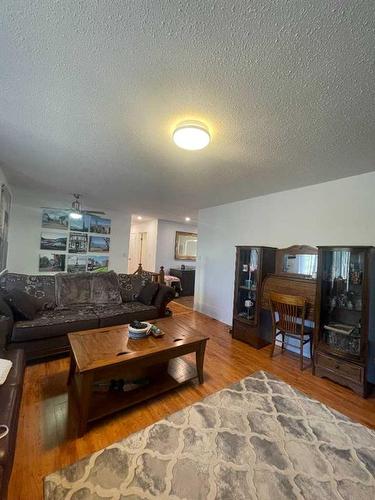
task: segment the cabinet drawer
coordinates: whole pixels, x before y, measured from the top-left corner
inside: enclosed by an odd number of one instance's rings
[[[364,369],[363,367],[320,353],[317,353],[316,360],[317,366],[330,370],[338,375],[340,375],[355,382],[360,383],[363,381]]]

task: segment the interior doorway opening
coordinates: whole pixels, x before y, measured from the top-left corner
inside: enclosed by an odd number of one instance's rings
[[[129,247],[128,254],[128,273],[131,274],[135,272],[138,268],[139,264],[142,264],[142,268],[147,271],[156,272],[155,265],[157,239],[158,219],[144,218],[140,221],[137,216],[132,216],[132,221],[130,229]]]
[[[139,264],[145,265],[144,264],[147,258],[147,232],[131,232],[130,235],[129,245],[128,266],[128,273],[130,274],[134,273],[137,269]]]

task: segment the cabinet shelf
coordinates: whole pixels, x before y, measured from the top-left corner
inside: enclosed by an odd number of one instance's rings
[[[322,377],[326,377],[350,388],[364,396],[368,393],[369,385],[366,378],[369,366],[374,364],[374,354],[369,355],[369,325],[374,324],[375,318],[375,295],[369,296],[369,290],[375,287],[375,277],[370,271],[375,262],[375,247],[318,247],[318,272],[316,305],[317,315],[316,321],[317,329],[317,345],[314,356],[315,362],[315,374]],[[353,308],[336,306],[331,309],[331,304],[352,302]],[[345,326],[352,325],[354,330],[348,334],[340,332],[340,328]],[[352,283],[353,276],[358,275],[362,276],[359,283]],[[330,324],[337,324],[337,329],[328,329],[323,327]],[[354,306],[358,302],[362,304],[362,308],[357,310]]]
[[[346,311],[350,312],[357,313],[361,314],[362,312],[362,308],[361,310],[346,308],[348,307],[337,307],[332,310],[334,311]]]
[[[236,267],[233,315],[233,338],[244,341],[256,348],[260,348],[270,343],[270,335],[271,331],[268,325],[260,321],[261,307],[261,292],[263,280],[266,275],[275,271],[275,262],[276,248],[266,247],[238,246],[236,256]],[[247,309],[251,313],[247,316],[242,316],[241,314],[247,313]],[[244,280],[244,273],[246,273],[246,280]],[[246,271],[242,268],[246,265]],[[252,285],[247,286],[248,283]]]

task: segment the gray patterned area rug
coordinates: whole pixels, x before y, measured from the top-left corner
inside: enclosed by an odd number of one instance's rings
[[[93,454],[69,467],[49,475],[45,480],[45,499],[50,500],[116,499],[123,500],[167,499],[278,500],[306,499],[313,500],[358,500],[375,498],[375,432],[350,420],[341,414],[306,396],[267,372],[258,372],[225,389],[220,391],[123,440]]]

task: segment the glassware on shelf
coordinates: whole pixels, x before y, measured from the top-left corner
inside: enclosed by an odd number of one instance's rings
[[[368,396],[370,384],[375,377],[375,353],[371,337],[375,320],[375,294],[371,292],[375,289],[375,247],[369,246],[335,247],[323,246],[318,248],[318,269],[317,292],[316,327],[317,340],[315,349],[313,373],[320,377],[325,377],[352,389],[363,397]]]
[[[362,309],[362,280],[364,261],[364,255],[362,251],[329,249],[324,250],[323,267],[323,296],[327,298],[322,304],[322,316],[324,323],[322,340],[327,344],[337,350],[359,356],[361,348],[360,322]]]
[[[259,258],[259,253],[257,248],[243,248],[240,251],[239,259],[240,258],[239,274],[236,311],[238,317],[249,320],[253,320],[255,316],[256,304],[257,296],[256,298],[257,282],[257,273]]]

